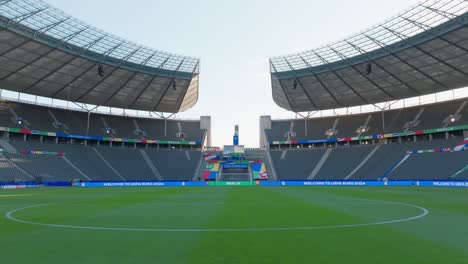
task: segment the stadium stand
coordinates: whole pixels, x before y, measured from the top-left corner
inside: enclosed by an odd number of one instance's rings
[[[152,172],[150,167],[145,161],[141,155],[140,150],[134,149],[108,148],[96,148],[96,152],[97,150],[109,164],[111,166],[117,171],[124,180],[159,180]],[[177,171],[176,167],[173,171]]]
[[[467,161],[467,165],[463,166],[464,167],[459,168],[459,170],[452,175],[450,177],[451,180],[468,180],[468,163]]]
[[[349,179],[358,180],[374,180],[378,178],[383,176],[387,170],[402,158],[407,150],[412,149],[417,146],[409,146],[406,144],[390,144],[386,145],[381,145],[377,146],[378,148],[374,153],[367,161],[367,162],[360,167]],[[355,168],[348,168],[350,172]]]
[[[117,116],[92,113],[90,117],[89,135],[100,136],[110,136],[126,138],[143,138],[165,140],[181,140],[176,134],[182,130],[186,135],[185,140],[198,141],[202,141],[205,134],[205,130],[200,129],[200,121],[194,120],[181,121],[179,120],[166,120],[167,127],[166,136],[164,129],[165,125],[165,121],[161,119],[157,119]],[[25,128],[51,132],[66,132],[71,134],[86,135],[87,119],[87,113],[79,111],[68,110],[18,103],[14,102],[2,101],[0,104],[0,126]],[[16,121],[16,116],[12,113],[14,112],[23,119],[21,126]],[[110,127],[110,135],[105,130]],[[137,128],[141,128],[141,133],[137,133]]]
[[[408,129],[412,131],[422,129],[442,128],[448,125],[451,126],[459,125],[468,123],[468,107],[465,107],[466,99],[460,100],[405,108],[385,111],[384,116],[385,129],[383,129],[382,112],[367,113],[355,115],[317,118],[311,118],[306,121],[302,120],[272,120],[271,130],[265,130],[268,141],[282,140],[286,140],[286,133],[292,128],[296,135],[295,139],[323,139],[328,137],[325,134],[328,129],[333,129],[336,122],[336,126],[337,134],[333,137],[353,137],[359,134],[356,130],[363,125],[369,128],[365,132],[359,135],[366,135],[378,133],[383,133],[402,132]],[[449,116],[457,114],[458,119],[453,121],[449,120]],[[414,121],[411,126],[408,126],[411,121]],[[306,133],[305,122],[307,125],[307,136]],[[418,116],[417,120],[413,120]]]
[[[369,160],[350,178],[352,179],[372,179],[374,180],[384,175],[386,171],[398,162],[406,153],[406,151],[418,149],[422,150],[443,147],[449,147],[453,148],[462,138],[453,138],[449,140],[437,140],[430,142],[425,141],[413,142],[399,144],[395,143],[396,144],[378,145],[380,146]],[[450,172],[446,172],[445,178],[449,177]],[[461,153],[466,155],[468,153]]]
[[[164,180],[191,180],[194,176],[197,166],[200,161],[202,156],[201,152],[197,151],[184,151],[162,150],[157,150],[149,149],[145,151],[158,169],[161,175]]]
[[[341,180],[345,178],[351,171],[354,168],[372,151],[372,147],[363,145],[364,146],[349,147],[333,148],[328,158],[323,165],[323,166],[317,174],[313,179],[322,180],[338,179]]]
[[[386,172],[390,168],[405,156],[407,151],[416,150],[421,150],[444,147],[448,147],[453,148],[462,138],[457,137],[447,140],[442,140],[410,142],[387,144],[348,146],[324,149],[308,149],[270,150],[274,166],[280,180],[302,180],[306,179],[321,180],[341,180],[345,179],[358,180],[375,180],[381,178]],[[452,163],[443,164],[449,167],[453,166],[451,170],[446,169],[444,175],[438,174],[437,179],[443,178],[447,179],[450,175],[454,173],[464,165],[468,164],[468,153],[464,152],[447,155],[448,157],[459,160]],[[415,160],[424,160],[424,157],[428,157],[427,162],[435,163],[433,159],[437,160],[437,155],[423,154],[425,155],[415,155]],[[410,170],[419,170],[424,162],[411,164],[411,159],[406,164]],[[328,150],[329,155],[319,169],[317,166],[323,158]],[[429,179],[426,176],[422,179]],[[435,175],[431,173],[427,176]],[[317,167],[318,171],[314,172]]]
[[[0,154],[0,182],[4,182],[25,181],[30,181],[34,179],[29,175],[16,166],[2,154]]]
[[[98,181],[153,180],[192,179],[201,158],[201,147],[210,142],[210,117],[204,117],[197,120],[176,120],[170,117],[191,108],[198,102],[199,78],[199,59],[148,48],[105,32],[68,15],[42,1],[36,0],[28,1],[2,1],[0,5],[0,61],[0,97],[9,99],[0,101],[0,144],[2,148],[0,159],[0,181],[21,180],[55,181],[76,179]],[[139,117],[126,116],[130,111]],[[108,113],[101,113],[101,109],[109,109]],[[9,92],[10,96],[5,96],[4,90]],[[17,96],[11,96],[11,92],[17,92]]]
[[[68,163],[67,163],[63,157],[52,156],[44,155],[33,155],[11,154],[4,154],[8,159],[13,162],[19,167],[26,171],[38,180],[43,181],[63,181],[76,179],[85,180],[90,180],[79,173],[79,172]]]
[[[468,165],[468,155],[464,152],[444,152],[440,153],[432,153],[412,155],[389,175],[388,178],[394,180],[405,180],[409,179],[428,180],[438,180],[447,179],[461,168],[464,166]]]
[[[164,129],[164,120],[137,119],[137,122],[140,128],[145,131],[149,138],[155,138],[165,140],[180,140],[176,137],[176,133],[179,132],[179,122],[170,120],[166,121],[166,135]]]
[[[55,151],[64,153],[64,157],[87,177],[85,177],[69,164],[63,160],[63,157],[37,155],[5,154],[13,163],[24,169],[34,176],[44,181],[67,180],[76,179],[100,181],[175,180],[192,180],[201,156],[201,151],[192,151],[145,149],[140,149],[104,146],[100,147],[86,147],[82,145],[40,143],[36,142],[10,141],[10,144],[18,150]],[[1,165],[12,172],[4,173],[11,176],[4,179],[20,179],[25,180],[27,177],[8,164],[8,159],[4,158]],[[152,162],[148,164],[142,153],[143,150]],[[153,172],[151,166],[156,167],[156,172]]]
[[[110,168],[103,163],[101,159],[91,147],[87,148],[81,145],[59,144],[51,144],[34,142],[10,141],[11,144],[18,150],[36,150],[59,151],[64,152],[67,158],[92,180],[122,180]]]
[[[311,150],[271,151],[270,152],[279,180],[292,180],[307,179],[325,152],[324,148]]]

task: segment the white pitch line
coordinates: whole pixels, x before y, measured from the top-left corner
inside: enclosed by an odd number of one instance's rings
[[[11,195],[0,195],[0,199],[2,197],[22,197],[31,196],[35,196],[38,194],[15,194]]]
[[[393,220],[358,224],[337,225],[325,226],[294,227],[261,228],[225,228],[189,229],[153,228],[131,228],[109,227],[83,226],[71,225],[51,224],[35,222],[19,219],[14,217],[13,214],[19,211],[37,207],[47,206],[50,204],[39,204],[15,209],[10,211],[5,214],[6,218],[12,221],[25,224],[43,226],[47,227],[62,228],[88,230],[121,231],[153,232],[240,232],[263,231],[292,231],[309,230],[332,229],[336,229],[351,228],[371,226],[385,225],[406,222],[416,220],[424,217],[430,213],[428,209],[416,205],[396,202],[376,201],[388,204],[402,205],[419,209],[422,213],[418,215],[411,217]]]

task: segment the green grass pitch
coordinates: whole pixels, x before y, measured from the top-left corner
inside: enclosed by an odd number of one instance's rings
[[[73,188],[47,188],[23,190],[0,190],[0,263],[48,263],[220,263],[426,263],[468,263],[468,189],[418,188],[326,187],[206,187],[202,188],[106,188],[87,189]]]

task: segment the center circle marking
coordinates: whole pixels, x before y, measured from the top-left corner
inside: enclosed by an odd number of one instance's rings
[[[47,223],[35,222],[17,218],[13,216],[17,212],[33,208],[48,206],[52,204],[38,204],[19,208],[8,211],[5,215],[6,218],[12,221],[24,224],[42,226],[46,227],[90,230],[113,231],[124,231],[147,232],[234,232],[269,231],[294,231],[309,230],[332,229],[337,229],[352,228],[372,226],[385,225],[413,221],[427,216],[430,212],[429,210],[423,207],[411,204],[405,203],[374,200],[366,200],[368,201],[379,202],[383,204],[400,205],[415,208],[419,210],[420,214],[410,217],[384,221],[356,224],[333,225],[294,227],[281,227],[259,228],[180,228],[175,229],[169,228],[135,228],[113,227],[82,226],[78,225],[51,224]]]

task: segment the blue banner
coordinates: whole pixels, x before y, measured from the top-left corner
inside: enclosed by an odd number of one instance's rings
[[[56,136],[62,138],[70,138],[86,140],[90,140],[103,141],[103,137],[91,136],[80,135],[72,134],[60,133],[56,133]]]
[[[233,164],[226,163],[222,164],[224,169],[248,169],[248,164]]]
[[[322,143],[333,142],[327,139],[321,139],[319,140],[298,140],[297,143],[300,144],[309,144]]]
[[[189,186],[187,187],[203,186],[207,186],[209,182],[200,181],[196,182],[186,181],[166,181],[168,182],[160,181],[154,182],[82,182],[78,184],[78,187],[182,187]]]
[[[468,181],[259,181],[257,185],[262,186],[410,186],[433,187],[456,187],[461,188],[465,187],[468,188]]]
[[[468,181],[417,181],[414,183],[416,186],[420,186],[439,187],[451,187],[464,188],[468,188]]]
[[[414,180],[412,181],[329,181],[255,181],[253,185],[269,187],[267,186],[344,186],[342,187],[351,186],[379,186],[383,187],[388,186],[398,186],[431,187],[464,188],[468,188],[468,180],[462,181],[420,181]],[[77,187],[204,187],[209,186],[210,182],[200,181],[174,181],[160,182],[153,181],[149,182],[81,182],[77,184]],[[30,182],[16,183],[0,182],[0,189],[16,189],[42,187],[55,186],[71,186],[71,182],[62,182],[40,183]],[[211,184],[211,186],[216,186],[216,184]],[[244,183],[253,183],[247,181]],[[225,184],[225,186],[230,186],[229,184]],[[252,185],[246,184],[239,184],[242,185]]]

